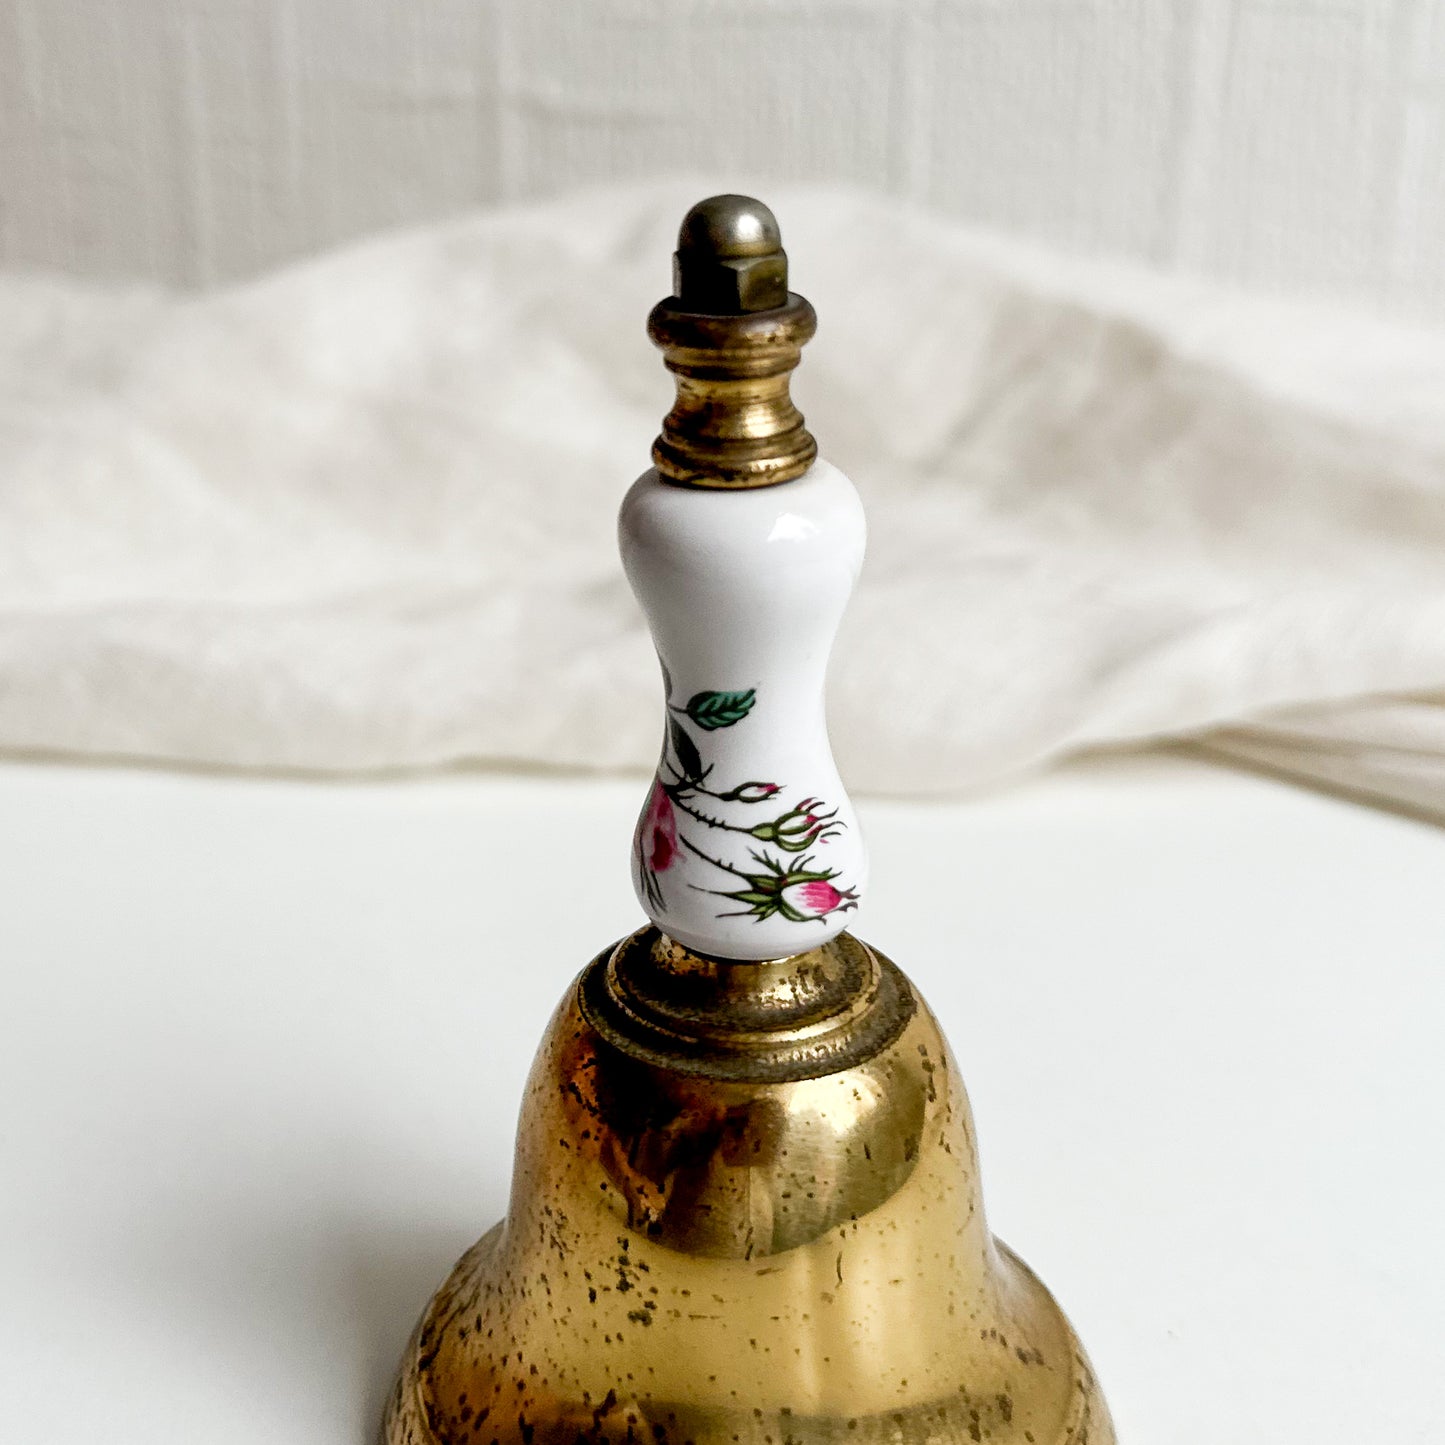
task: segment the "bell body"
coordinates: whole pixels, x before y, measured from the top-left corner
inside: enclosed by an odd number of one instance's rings
[[[856,819],[830,752],[824,716],[824,681],[833,638],[862,562],[866,530],[862,507],[852,483],[834,465],[817,460],[804,476],[783,486],[730,491],[678,487],[650,470],[635,483],[621,507],[618,538],[625,571],[646,612],[662,668],[666,707],[661,758],[634,837],[633,878],[642,909],[670,936],[694,949],[733,959],[766,959],[816,947],[842,930],[866,885],[866,859]]]
[[[509,1215],[462,1260],[418,1327],[387,1417],[388,1445],[576,1445],[576,1441],[760,1445],[841,1440],[1106,1445],[1113,1437],[1106,1409],[1072,1328],[1037,1279],[988,1234],[969,1107],[954,1061],[933,1017],[896,967],[846,933],[822,950],[764,965],[705,962],[649,928],[595,960],[557,1009],[537,1057],[523,1106]],[[730,1000],[726,1027],[703,1021],[720,999]]]

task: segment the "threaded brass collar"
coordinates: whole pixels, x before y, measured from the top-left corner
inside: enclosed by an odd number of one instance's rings
[[[675,297],[660,302],[651,313],[647,329],[676,379],[677,397],[651,452],[661,476],[677,484],[715,488],[752,488],[784,482],[802,475],[816,458],[817,447],[789,393],[790,375],[816,328],[816,314],[805,298],[790,292],[786,304],[774,309],[729,315],[683,311]]]
[[[810,952],[757,963],[704,958],[680,946],[653,927],[646,927],[599,956],[579,980],[579,1004],[592,1027],[617,1050],[681,1074],[739,1082],[780,1082],[832,1074],[875,1056],[898,1036],[916,1011],[917,1001],[908,983],[890,961],[846,932]]]

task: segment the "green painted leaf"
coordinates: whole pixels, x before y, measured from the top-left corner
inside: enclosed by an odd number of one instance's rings
[[[685,712],[697,724],[707,730],[713,730],[734,725],[745,717],[751,709],[755,700],[755,689],[749,689],[743,692],[707,691],[696,693],[686,704]]]
[[[672,746],[677,758],[679,767],[685,779],[696,780],[702,775],[702,764],[700,754],[692,738],[681,726],[675,718],[669,718],[668,727]]]

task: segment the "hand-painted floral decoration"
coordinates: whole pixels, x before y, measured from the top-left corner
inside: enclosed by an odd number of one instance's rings
[[[719,911],[718,917],[751,916],[760,921],[776,915],[795,923],[807,923],[857,907],[858,892],[838,883],[839,870],[816,866],[811,849],[825,844],[848,826],[822,800],[808,795],[762,821],[751,822],[745,810],[780,799],[786,786],[772,781],[749,780],[723,790],[712,785],[713,765],[705,764],[696,739],[682,723],[684,718],[707,733],[738,724],[748,716],[757,698],[754,690],[698,692],[680,707],[669,702],[668,734],[654,787],[635,836],[634,861],[647,900],[659,910],[666,908],[663,878],[685,852],[718,872],[718,887],[701,889],[743,906]],[[761,846],[746,845],[747,863],[718,856],[726,835],[745,835]]]

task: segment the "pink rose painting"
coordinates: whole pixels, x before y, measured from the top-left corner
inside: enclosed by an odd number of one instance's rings
[[[645,865],[651,873],[665,872],[676,859],[678,847],[675,810],[660,781],[655,783],[641,826],[640,848]]]
[[[635,867],[644,896],[660,911],[667,909],[662,878],[685,852],[706,868],[731,877],[732,885],[703,890],[745,906],[717,916],[751,916],[760,921],[776,916],[802,925],[857,907],[857,890],[839,885],[838,870],[814,867],[812,856],[795,856],[829,841],[847,826],[822,800],[807,795],[791,806],[782,806],[783,784],[753,779],[722,790],[712,784],[713,766],[705,764],[696,737],[682,724],[684,718],[705,733],[735,726],[749,716],[755,701],[755,690],[697,693],[684,705],[668,704],[669,720],[662,760],[635,836]],[[728,861],[727,851],[708,841],[730,834],[748,835],[747,854],[755,868]],[[775,801],[782,811],[755,823],[736,813],[739,804],[755,817],[752,809]]]

